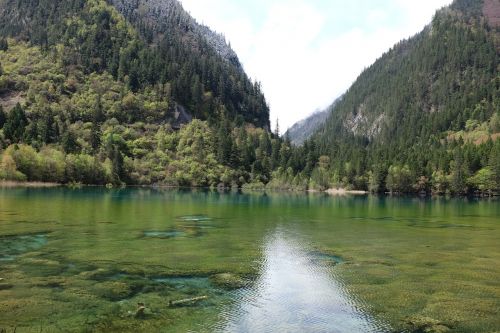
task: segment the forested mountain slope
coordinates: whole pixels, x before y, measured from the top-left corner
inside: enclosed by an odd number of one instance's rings
[[[135,92],[146,87],[168,83],[172,99],[186,107],[194,116],[204,119],[212,117],[223,108],[232,119],[237,117],[261,127],[269,126],[269,112],[259,86],[252,83],[242,70],[237,57],[221,37],[196,23],[183,9],[177,0],[145,1],[115,1],[111,2],[126,16],[127,20],[102,0],[58,0],[54,1],[44,0],[33,1],[15,0],[3,0],[0,5],[0,32],[4,35],[26,40],[47,50],[59,44],[67,66],[81,66],[86,73],[107,71],[117,80],[126,82],[131,90]]]
[[[499,61],[500,39],[498,21],[500,2],[496,0],[456,0],[451,6],[438,11],[430,25],[417,35],[399,43],[363,72],[357,80],[335,106],[328,121],[314,136],[312,144],[316,148],[317,156],[325,155],[330,158],[332,171],[337,181],[360,188],[384,189],[406,191],[418,187],[417,178],[423,182],[422,189],[429,188],[432,182],[447,182],[454,192],[465,192],[474,186],[467,183],[467,179],[483,168],[499,177],[497,145],[493,142],[500,136],[500,91]]]
[[[180,3],[176,0],[107,0],[115,7],[130,21],[136,26],[138,30],[146,39],[150,43],[160,42],[163,34],[175,32],[180,35],[193,45],[200,44],[200,38],[219,54],[223,58],[237,67],[242,68],[238,58],[236,54],[226,42],[224,36],[213,31],[209,28],[200,24],[185,11]]]
[[[200,25],[186,13],[177,0],[121,1],[87,0],[0,0],[0,147],[2,155],[0,178],[7,179],[94,183],[118,183],[192,185],[240,184],[254,178],[268,179],[259,164],[271,153],[260,154],[258,164],[256,154],[259,139],[271,143],[272,136],[269,132],[269,110],[259,85],[250,81],[234,53],[221,36]],[[180,126],[194,119],[199,119],[178,132]],[[243,162],[242,150],[247,154]]]

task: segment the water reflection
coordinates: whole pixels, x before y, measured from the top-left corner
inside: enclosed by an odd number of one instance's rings
[[[332,333],[339,332],[389,332],[389,326],[371,317],[365,313],[361,304],[353,299],[339,282],[335,280],[333,272],[335,265],[322,265],[315,257],[315,252],[308,249],[294,236],[280,229],[267,239],[264,252],[264,260],[259,278],[254,287],[251,291],[240,291],[240,301],[230,310],[223,313],[224,323],[215,331],[226,332],[324,332]]]

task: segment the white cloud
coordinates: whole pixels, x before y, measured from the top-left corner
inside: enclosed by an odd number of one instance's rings
[[[182,0],[183,5],[198,20],[218,31],[224,33],[239,56],[248,74],[253,78],[262,82],[262,87],[271,107],[271,121],[279,118],[282,131],[317,109],[326,107],[349,87],[360,73],[397,42],[418,32],[429,22],[437,9],[450,3],[452,0],[422,0],[418,1],[400,0],[379,1],[376,9],[368,10],[364,16],[359,16],[357,9],[346,12],[346,22],[356,22],[360,24],[346,24],[340,32],[329,33],[330,27],[335,24],[333,17],[338,17],[339,12],[334,13],[324,10],[325,1],[332,7],[328,0],[254,0],[251,4],[242,0]],[[342,12],[344,1],[336,1],[333,7]],[[358,0],[360,8],[364,5],[363,0]],[[253,9],[254,13],[249,13],[249,5]],[[398,17],[394,18],[394,11],[398,13]],[[358,9],[351,4],[351,8]]]

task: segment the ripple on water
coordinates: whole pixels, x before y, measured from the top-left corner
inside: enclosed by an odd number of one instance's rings
[[[202,237],[205,233],[202,228],[194,227],[188,226],[190,227],[185,227],[178,229],[174,229],[163,231],[144,231],[142,236],[145,238],[172,239],[177,238],[198,237]]]
[[[187,233],[183,231],[177,230],[171,230],[167,231],[144,231],[143,236],[149,238],[156,238],[167,239],[187,236]]]
[[[317,251],[310,251],[299,241],[288,235],[277,232],[274,236],[269,238],[264,247],[264,257],[260,275],[252,288],[240,291],[237,303],[222,312],[223,319],[213,330],[220,332],[315,332],[321,333],[348,332],[361,332],[374,333],[389,332],[391,327],[369,315],[363,302],[353,297],[341,282],[337,281],[334,276],[331,265],[323,265],[321,261],[341,262],[342,258]]]
[[[190,215],[180,216],[176,218],[180,221],[187,222],[204,222],[214,220],[210,217],[205,215],[199,214],[195,215]]]
[[[0,236],[0,262],[5,261],[12,261],[18,256],[24,253],[35,251],[39,249],[44,246],[47,242],[47,238],[46,234],[28,234],[24,235]]]
[[[200,237],[205,234],[206,230],[214,228],[215,226],[200,222],[206,222],[214,220],[206,215],[188,215],[184,216],[177,217],[177,221],[181,223],[177,224],[175,229],[173,229],[162,231],[153,230],[149,231],[144,231],[142,236],[149,238],[159,238],[166,239],[184,237]]]
[[[445,221],[434,221],[430,220],[428,221],[412,221],[407,225],[411,227],[424,228],[449,229],[461,228],[470,229],[475,229],[477,230],[482,229],[469,224],[451,223],[449,223]]]

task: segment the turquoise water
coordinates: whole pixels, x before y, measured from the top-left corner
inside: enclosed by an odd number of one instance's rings
[[[147,189],[108,190],[100,188],[60,189],[0,189],[0,329],[19,332],[398,332],[406,331],[493,332],[500,328],[500,205],[498,200],[401,198],[360,196],[333,197],[320,194],[253,194]],[[140,302],[147,310],[136,316]]]

